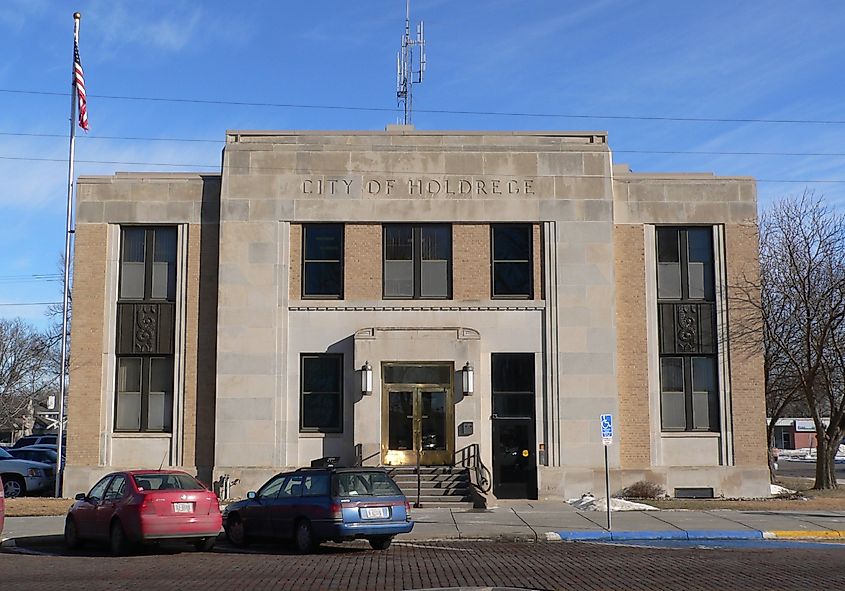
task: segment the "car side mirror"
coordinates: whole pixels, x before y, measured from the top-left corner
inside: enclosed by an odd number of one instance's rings
[[[85,500],[86,498],[86,494],[84,493],[77,493],[74,498],[76,499],[74,500]]]
[[[253,500],[256,499],[257,495],[255,491],[249,491],[247,494],[247,499]]]

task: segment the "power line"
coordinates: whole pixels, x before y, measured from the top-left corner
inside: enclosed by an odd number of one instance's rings
[[[243,170],[284,172],[298,174],[307,174],[295,167],[238,166],[214,164],[145,162],[127,161],[85,160],[76,159],[77,163],[118,165],[131,166],[154,166],[188,168],[203,168],[214,169],[215,173],[221,170]],[[320,169],[319,174],[329,173],[338,175],[351,174],[411,174],[430,175],[431,171],[395,170],[344,170]],[[840,184],[845,183],[845,179],[775,179],[753,178],[756,183],[834,184]],[[0,156],[0,160],[46,162],[67,164],[67,159],[4,156]],[[643,179],[659,181],[690,180],[694,181],[699,179],[680,176],[668,176],[664,177],[643,173]],[[592,175],[567,174],[568,178],[605,178],[605,175],[596,174]],[[619,182],[635,182],[640,179],[626,179],[614,178]],[[461,173],[449,173],[453,176]],[[733,175],[724,175],[729,177]]]
[[[417,113],[511,117],[622,120],[708,123],[746,123],[834,125],[845,124],[845,120],[791,119],[694,117],[688,116],[667,116],[553,113],[432,109],[417,109]],[[118,100],[237,106],[331,110],[399,113],[400,109],[391,107],[363,107],[359,106],[294,103],[281,103],[164,97],[150,97],[115,95],[101,95],[89,94],[88,98]],[[13,89],[0,89],[2,93],[68,97],[69,93]]]

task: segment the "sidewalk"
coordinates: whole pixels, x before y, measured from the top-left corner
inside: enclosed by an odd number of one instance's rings
[[[677,510],[613,512],[612,517],[612,532],[606,529],[606,514],[602,512],[580,511],[561,501],[498,501],[496,506],[482,510],[438,508],[418,508],[411,511],[416,524],[412,533],[400,536],[406,541],[469,539],[534,541],[557,540],[581,541],[594,540],[707,539],[839,539],[845,542],[845,512],[808,511],[804,512],[741,511],[729,510],[695,511]],[[0,541],[7,547],[24,538],[55,538],[63,534],[64,516],[46,517],[7,517]]]

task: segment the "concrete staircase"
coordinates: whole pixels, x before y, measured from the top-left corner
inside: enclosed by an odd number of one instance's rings
[[[422,466],[420,470],[420,502],[423,507],[446,507],[466,509],[475,506],[468,468],[441,466]],[[417,475],[415,466],[389,467],[384,467],[412,504],[416,502],[417,492]]]

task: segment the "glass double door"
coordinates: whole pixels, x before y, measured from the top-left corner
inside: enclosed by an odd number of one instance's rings
[[[382,441],[383,463],[387,465],[416,465],[418,453],[420,465],[448,465],[453,463],[454,451],[454,411],[450,389],[442,386],[412,385],[391,384],[385,387],[385,392]]]

